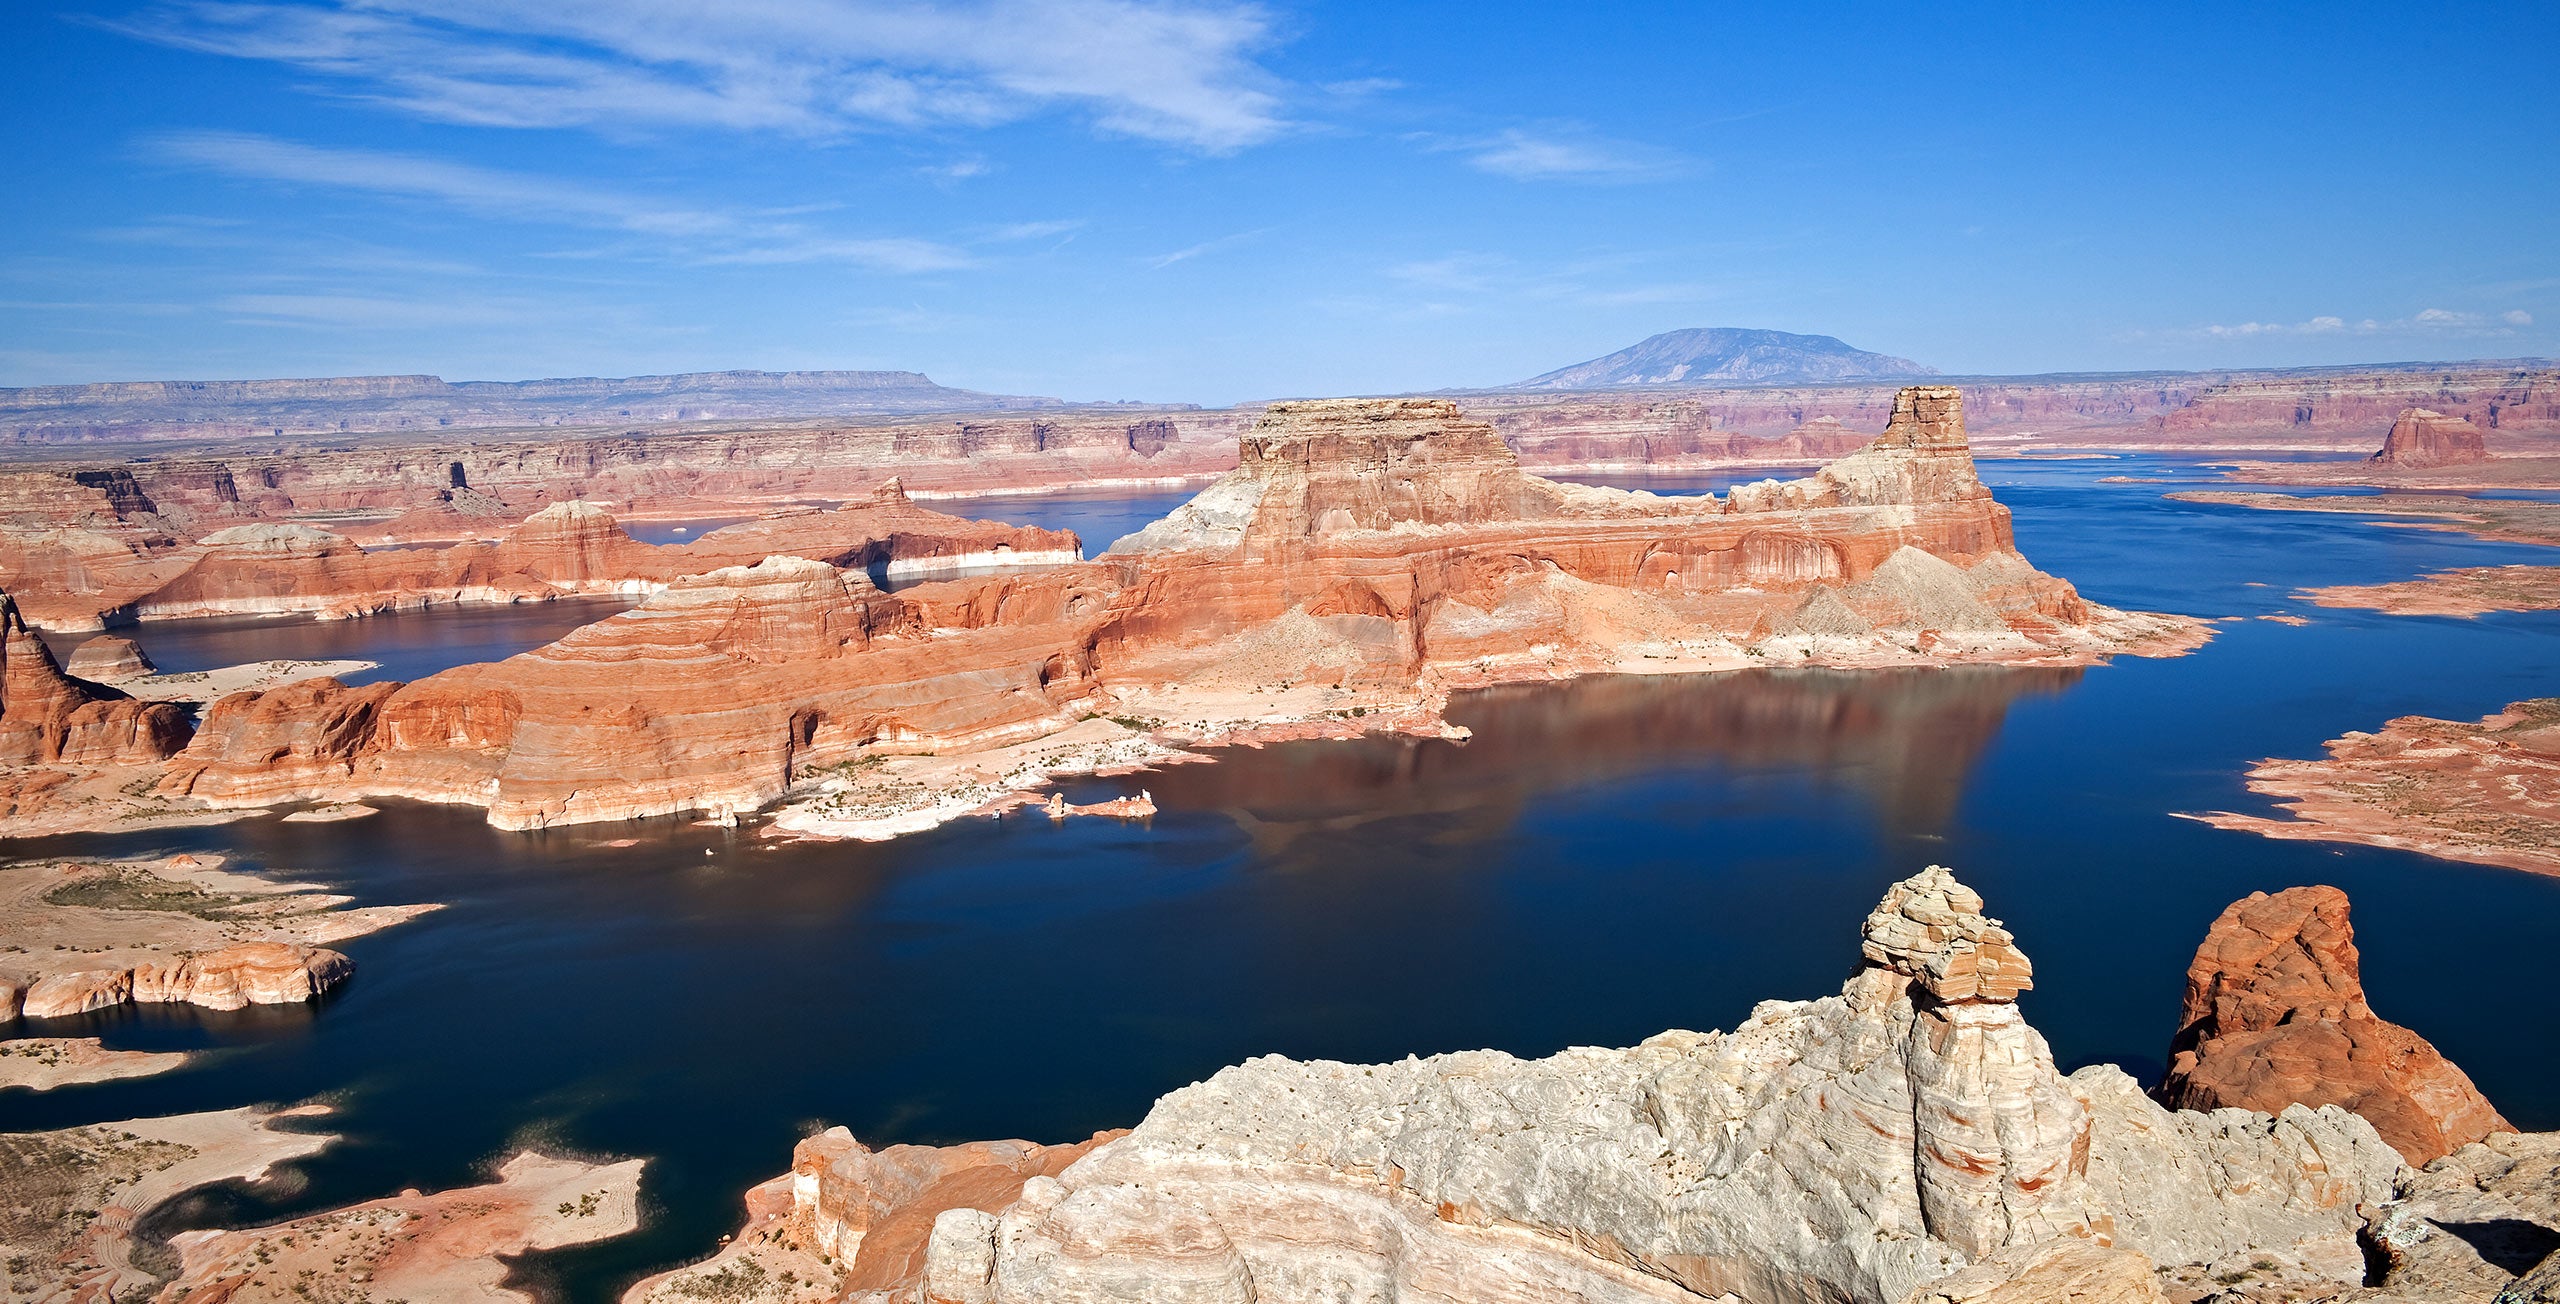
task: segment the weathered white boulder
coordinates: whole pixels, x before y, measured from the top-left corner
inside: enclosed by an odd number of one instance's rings
[[[1535,1062],[1485,1050],[1372,1066],[1259,1058],[1167,1095],[1132,1134],[1097,1148],[1053,1179],[1036,1178],[995,1218],[937,1221],[925,1271],[938,1298],[1005,1304],[1148,1301],[1164,1304],[1290,1304],[1294,1301],[1692,1300],[1730,1293],[1751,1304],[1894,1304],[1970,1265],[1992,1264],[1965,1288],[1984,1291],[2036,1266],[2023,1251],[2067,1237],[2173,1264],[2205,1264],[2244,1246],[2352,1287],[2358,1204],[2388,1199],[2400,1161],[2364,1121],[2337,1109],[2173,1114],[2142,1096],[2120,1071],[2096,1068],[2066,1079],[2012,1000],[2032,971],[2012,939],[1946,871],[1935,867],[1894,887],[1863,929],[1865,964],[1834,998],[1764,1004],[1730,1033],[1669,1032],[1630,1049],[1575,1049]],[[2125,1261],[2046,1255],[2039,1270],[2114,1283]]]

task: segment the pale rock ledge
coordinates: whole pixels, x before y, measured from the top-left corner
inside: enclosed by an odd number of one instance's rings
[[[2013,1001],[2032,971],[2014,941],[1949,872],[1937,866],[1894,886],[1862,928],[1864,962],[1836,997],[1763,1003],[1732,1032],[1667,1032],[1629,1049],[1574,1048],[1538,1061],[1478,1050],[1372,1066],[1260,1057],[1164,1096],[1134,1132],[1098,1145],[1062,1171],[1022,1176],[1018,1195],[939,1211],[918,1262],[893,1270],[861,1246],[845,1269],[848,1301],[953,1304],[1296,1304],[1301,1301],[1642,1302],[1734,1298],[1754,1304],[1843,1304],[2068,1298],[2153,1304],[2159,1278],[2201,1281],[2240,1265],[2295,1298],[2320,1298],[2362,1285],[2361,1210],[2391,1200],[2402,1164],[2364,1120],[2339,1108],[2172,1113],[2109,1065],[2064,1077]],[[820,1166],[797,1194],[800,1221],[856,1197]]]

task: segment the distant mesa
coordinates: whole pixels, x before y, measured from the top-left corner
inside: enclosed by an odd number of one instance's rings
[[[2391,428],[2381,449],[2371,456],[2371,462],[2415,469],[2480,463],[2488,460],[2483,432],[2464,417],[2448,415],[2424,408],[2412,407],[2401,412]]]
[[[1834,337],[1745,328],[1692,328],[1660,333],[1628,348],[1506,387],[1514,389],[1582,390],[1595,388],[1808,383],[1887,377],[1936,376],[1938,371],[1911,360],[1857,349]]]
[[[931,414],[1064,407],[1059,399],[984,393],[939,385],[921,373],[902,371],[726,371],[655,376],[452,382],[430,375],[227,381],[145,381],[0,389],[0,441],[46,443],[112,438],[413,430],[419,429]]]

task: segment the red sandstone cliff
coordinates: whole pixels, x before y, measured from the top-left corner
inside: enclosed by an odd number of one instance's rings
[[[2514,1131],[2457,1067],[2415,1032],[2377,1018],[2366,1001],[2345,893],[2333,887],[2309,886],[2251,896],[2227,908],[2210,928],[2188,972],[2184,1009],[2160,1097],[2176,1108],[2240,1107],[2276,1114],[2291,1104],[2344,1106],[2367,1119],[2415,1167],[2494,1132]]]
[[[2468,421],[2423,408],[2414,407],[2402,411],[2392,426],[2382,447],[2370,458],[2373,462],[2411,468],[2426,468],[2477,463],[2488,460],[2481,431]]]
[[[1002,565],[1051,564],[1081,559],[1080,543],[1072,533],[969,520],[914,505],[894,480],[842,509],[786,508],[679,545],[657,546],[633,541],[610,512],[586,502],[555,502],[495,539],[442,547],[366,549],[341,535],[302,524],[236,525],[162,552],[136,551],[114,535],[66,530],[49,531],[33,549],[22,545],[13,567],[6,541],[0,541],[0,575],[18,576],[22,593],[52,628],[95,628],[112,615],[147,620],[224,614],[299,615],[340,618],[454,603],[543,600],[564,594],[643,593],[684,575],[756,563],[769,556],[798,556],[873,571],[887,579],[918,578]],[[94,541],[95,563],[75,561],[66,550],[72,537]]]
[[[173,704],[138,702],[120,691],[66,676],[42,641],[21,619],[13,599],[0,593],[0,766],[47,765],[97,766],[156,762],[177,752],[189,740],[185,714]]]
[[[347,690],[323,681],[217,702],[163,791],[228,806],[374,793],[481,804],[505,828],[760,806],[819,769],[879,755],[973,753],[1062,731],[1124,692],[1320,682],[1414,704],[1451,685],[1619,668],[1638,656],[1747,662],[1742,645],[1799,661],[1992,659],[2079,664],[2114,650],[2193,643],[2192,625],[2098,609],[2015,554],[2006,512],[1974,476],[1954,390],[1906,390],[1883,437],[1809,479],[1715,498],[1674,498],[1556,483],[1526,474],[1492,427],[1434,399],[1277,404],[1241,442],[1240,467],[1102,561],[883,594],[865,575],[868,544],[796,558],[759,539],[760,562],[678,579],[636,608],[509,661],[446,672],[405,686]],[[925,515],[890,492],[865,509],[885,521]],[[689,558],[717,559],[724,530],[689,546]],[[778,532],[845,512],[757,523]]]
[[[933,751],[1031,737],[1066,724],[1060,708],[1088,690],[1070,628],[1025,639],[1006,629],[920,629],[901,600],[879,591],[859,572],[777,554],[757,564],[679,579],[635,608],[508,661],[459,668],[409,684],[347,689],[325,680],[223,699],[210,710],[196,744],[172,764],[165,791],[233,807],[359,791],[488,805],[492,822],[517,828],[698,810],[748,810],[770,801],[807,770],[853,758],[861,749]],[[1054,582],[1030,589],[991,618],[1050,625],[1101,600]]]

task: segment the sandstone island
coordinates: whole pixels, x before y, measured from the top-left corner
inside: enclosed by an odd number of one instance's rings
[[[804,836],[884,837],[1017,801],[1055,776],[1156,764],[1190,745],[1383,729],[1439,734],[1451,691],[1585,674],[1724,671],[1766,665],[2087,664],[2116,654],[2177,655],[2205,641],[2201,621],[2104,608],[2018,554],[2006,510],[1976,476],[1956,388],[1902,388],[1882,436],[1802,480],[1741,485],[1722,496],[1675,497],[1562,483],[1526,473],[1494,428],[1441,399],[1274,403],[1240,439],[1239,465],[1169,516],[1098,559],[883,589],[873,569],[1009,552],[1073,555],[1073,539],[976,525],[911,506],[893,482],[868,505],[787,516],[670,551],[634,543],[604,511],[568,503],[545,510],[505,541],[404,558],[266,532],[246,542],[267,564],[199,556],[178,589],[193,610],[220,610],[246,586],[309,611],[386,586],[385,567],[426,567],[446,586],[504,582],[647,592],[640,604],[527,654],[405,682],[349,687],[326,675],[213,700],[193,728],[176,710],[66,675],[13,615],[0,735],[7,743],[15,828],[98,828],[303,802],[395,797],[482,806],[491,824],[514,830],[692,812],[727,821],[782,801],[773,828]]]

